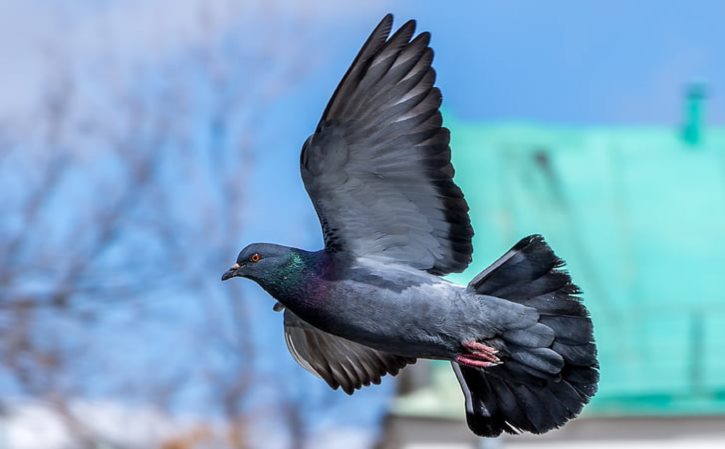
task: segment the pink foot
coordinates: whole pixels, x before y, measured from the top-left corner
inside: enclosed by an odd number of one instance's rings
[[[494,356],[499,352],[496,349],[479,342],[475,341],[470,341],[463,344],[463,346],[469,350],[473,353],[481,353],[488,354]]]
[[[461,354],[456,356],[455,361],[462,365],[477,368],[486,368],[502,363],[497,355],[499,353],[496,349],[479,342],[474,341],[464,342],[463,347],[471,353]]]
[[[500,363],[494,362],[484,361],[477,359],[464,355],[459,355],[455,357],[455,361],[459,364],[464,366],[476,368],[487,368],[496,365]]]

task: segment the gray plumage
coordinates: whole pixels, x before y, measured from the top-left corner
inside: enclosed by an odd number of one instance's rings
[[[470,263],[472,250],[471,239],[473,233],[462,192],[452,181],[453,168],[450,162],[449,131],[442,127],[440,91],[434,86],[435,73],[431,66],[433,53],[429,46],[429,33],[422,33],[412,40],[416,22],[409,21],[387,40],[392,24],[392,16],[387,16],[372,33],[334,93],[314,134],[305,142],[301,155],[302,179],[320,217],[327,249],[333,251],[344,250],[354,255],[385,258],[436,274],[462,271]]]
[[[419,358],[450,360],[465,395],[468,425],[477,435],[492,436],[505,432],[545,432],[576,416],[596,390],[598,371],[591,321],[562,263],[539,235],[523,239],[464,288],[438,276],[464,270],[470,262],[472,230],[463,194],[453,181],[448,130],[443,127],[439,109],[442,97],[436,87],[428,32],[414,36],[415,22],[409,21],[391,36],[392,16],[388,15],[376,27],[338,86],[313,135],[304,144],[300,159],[302,178],[319,217],[326,247],[316,253],[272,244],[251,244],[240,252],[235,265],[221,279],[242,276],[254,280],[277,300],[275,310],[284,310],[285,339],[292,354],[302,366],[348,394],[398,371]]]

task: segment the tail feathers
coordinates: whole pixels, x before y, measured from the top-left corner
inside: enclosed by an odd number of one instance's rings
[[[492,265],[471,281],[469,288],[482,295],[493,296],[536,309],[539,315],[538,322],[528,327],[506,330],[495,339],[485,342],[499,350],[503,363],[485,370],[452,364],[466,398],[467,425],[477,434],[483,436],[497,436],[503,432],[514,433],[522,432],[543,433],[560,426],[580,413],[583,407],[596,392],[599,375],[591,321],[588,312],[577,296],[579,290],[572,282],[568,274],[560,269],[565,263],[556,256],[540,235],[525,237]]]

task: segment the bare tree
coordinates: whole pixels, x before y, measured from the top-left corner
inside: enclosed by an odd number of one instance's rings
[[[100,441],[117,448],[120,443],[107,441],[73,411],[70,401],[89,394],[89,380],[102,372],[93,356],[96,336],[110,310],[136,310],[132,320],[148,319],[146,301],[162,295],[176,294],[203,300],[203,326],[190,332],[201,337],[195,349],[213,347],[227,355],[225,364],[207,364],[202,356],[194,364],[145,374],[140,382],[109,374],[104,390],[140,398],[172,412],[177,396],[194,372],[202,371],[208,385],[210,414],[223,416],[222,426],[203,424],[165,442],[165,447],[200,447],[212,440],[221,441],[227,448],[249,448],[249,392],[264,380],[256,368],[257,347],[251,339],[254,323],[240,289],[236,285],[218,287],[218,272],[239,249],[227,236],[241,234],[245,220],[245,181],[252,173],[257,146],[256,132],[277,100],[310,68],[298,46],[305,36],[261,32],[246,19],[245,2],[231,1],[222,14],[240,19],[220,33],[219,12],[203,7],[199,12],[199,39],[171,59],[124,77],[107,70],[93,80],[93,89],[103,94],[102,105],[88,105],[87,77],[78,74],[71,61],[61,59],[48,70],[53,80],[41,106],[24,126],[0,126],[0,200],[5,218],[0,224],[0,357],[3,374],[12,380],[17,394],[46,401],[60,415],[80,447],[95,447]],[[296,449],[304,438],[301,402],[282,402]],[[293,17],[289,29],[304,30],[304,17]],[[253,34],[254,43],[244,39]]]

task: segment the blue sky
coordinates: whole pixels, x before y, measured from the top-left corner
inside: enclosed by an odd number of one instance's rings
[[[530,120],[547,122],[585,124],[614,123],[677,123],[680,117],[682,89],[687,82],[702,80],[709,85],[712,96],[710,108],[711,118],[725,122],[725,33],[722,25],[725,14],[725,2],[713,0],[679,1],[658,1],[654,0],[590,2],[571,0],[526,0],[446,2],[424,1],[390,2],[379,9],[395,12],[398,20],[413,18],[419,19],[420,28],[432,32],[440,85],[447,105],[458,115],[471,120]],[[377,17],[372,14],[368,22],[373,23]]]
[[[620,123],[678,123],[680,116],[682,89],[687,82],[703,80],[710,86],[709,116],[714,120],[725,122],[725,41],[722,29],[725,3],[717,0],[661,1],[656,0],[589,2],[570,0],[527,0],[442,2],[434,0],[372,1],[361,4],[316,0],[304,8],[288,6],[295,2],[276,1],[267,13],[279,16],[299,14],[306,9],[308,30],[316,35],[316,46],[309,49],[311,56],[323,62],[312,74],[310,111],[319,110],[366,35],[386,11],[395,13],[398,25],[408,18],[419,19],[419,29],[432,31],[440,84],[448,107],[461,117],[473,120],[521,120],[581,124]],[[148,60],[190,40],[194,6],[205,3],[196,0],[143,2],[89,1],[70,2],[10,1],[0,8],[0,60],[6,68],[0,76],[0,81],[7,88],[5,98],[0,100],[0,115],[11,106],[16,108],[28,102],[25,94],[41,83],[38,60],[29,47],[46,45],[42,38],[49,33],[63,36],[63,47],[79,49],[80,53],[49,51],[41,57],[84,56],[106,51],[104,38],[115,37],[114,51],[125,50],[137,61]],[[287,23],[283,20],[263,24],[273,33]],[[162,24],[154,21],[156,14],[165,16]]]

